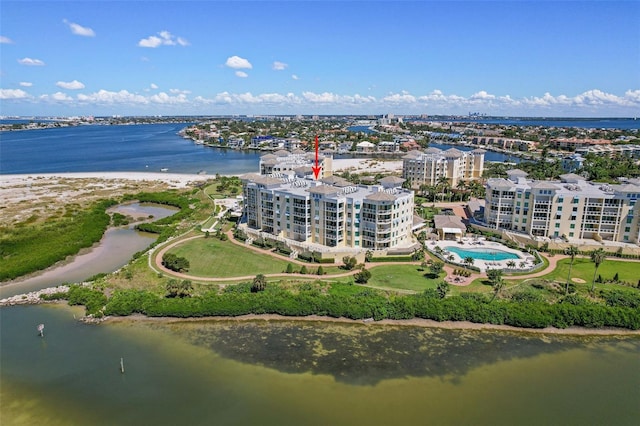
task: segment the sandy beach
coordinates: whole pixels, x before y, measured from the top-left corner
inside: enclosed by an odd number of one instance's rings
[[[142,182],[145,181],[157,181],[165,183],[176,188],[183,188],[194,182],[205,181],[215,178],[213,176],[193,174],[161,173],[162,172],[77,172],[75,173],[46,173],[24,174],[0,174],[0,191],[17,186],[22,186],[37,182],[41,180],[62,179],[85,179],[108,180],[118,180]]]
[[[333,171],[335,172],[346,171],[360,173],[364,172],[377,173],[402,173],[402,160],[388,160],[365,158],[361,159],[333,159]]]

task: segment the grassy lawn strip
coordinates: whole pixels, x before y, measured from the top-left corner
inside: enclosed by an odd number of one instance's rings
[[[428,268],[421,272],[419,265],[383,265],[371,268],[370,271],[372,275],[367,284],[371,286],[418,291],[422,291],[430,288],[435,289],[438,283],[444,279],[446,273],[441,273],[437,279],[429,278],[429,273]]]
[[[602,263],[598,269],[598,275],[601,275],[604,280],[612,279],[617,272],[620,281],[627,281],[636,284],[640,278],[640,262],[617,261],[609,258]],[[575,258],[571,273],[571,278],[578,278],[583,280],[590,285],[592,281],[595,269],[595,264],[588,258]],[[570,259],[563,259],[558,262],[555,270],[540,278],[545,279],[566,282],[569,270]]]
[[[169,252],[188,259],[190,264],[188,273],[195,276],[229,278],[252,275],[282,273],[286,271],[289,262],[264,254],[260,254],[227,241],[224,242],[216,238],[211,237],[191,240],[169,250]],[[323,265],[324,271],[328,274],[346,272],[335,267],[327,267]],[[319,264],[306,264],[306,268],[311,273],[318,269]],[[295,272],[300,271],[301,265],[292,263]]]

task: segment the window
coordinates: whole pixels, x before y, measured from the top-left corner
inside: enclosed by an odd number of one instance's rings
[[[560,223],[556,223],[555,226],[555,228],[559,228],[560,227]]]
[[[575,229],[575,224],[570,224],[570,229]]]
[[[574,232],[570,232],[569,235],[569,237],[573,237],[574,236]]]

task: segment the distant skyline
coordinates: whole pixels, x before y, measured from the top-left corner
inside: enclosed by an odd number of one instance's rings
[[[0,1],[0,115],[94,115],[347,114],[465,114],[478,112],[486,115],[590,117],[640,117],[640,1],[450,1],[260,1],[128,2],[106,1]]]

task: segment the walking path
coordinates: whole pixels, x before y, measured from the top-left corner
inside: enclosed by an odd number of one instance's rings
[[[172,271],[162,265],[162,257],[170,249],[193,239],[204,238],[201,234],[189,237],[178,239],[164,246],[150,254],[150,266],[156,271],[179,278],[203,282],[223,282],[247,280],[252,280],[256,275],[249,275],[230,277],[203,277]],[[235,239],[231,230],[226,233],[230,242],[251,251],[283,260],[293,264],[310,266],[308,263],[250,245],[245,244]],[[454,281],[454,269],[463,269],[463,268],[445,263],[443,270],[448,274],[445,279],[449,284],[462,287],[467,286],[476,279],[486,278],[486,274],[474,272],[468,277],[462,277],[460,282]],[[314,277],[326,279],[349,277],[357,273],[357,269],[341,273],[318,276],[313,274],[283,273],[263,274],[268,278],[281,278],[288,277],[309,278]],[[548,267],[534,273],[523,275],[504,276],[504,280],[519,280],[543,276],[554,270],[558,261],[569,256],[557,255],[553,257],[544,257],[550,262]],[[421,262],[372,262],[366,264],[368,269],[386,265],[420,265]],[[322,266],[329,266],[340,267],[339,262],[329,264],[322,264]],[[396,289],[388,288],[388,290],[399,291]],[[374,288],[384,288],[376,286]]]

